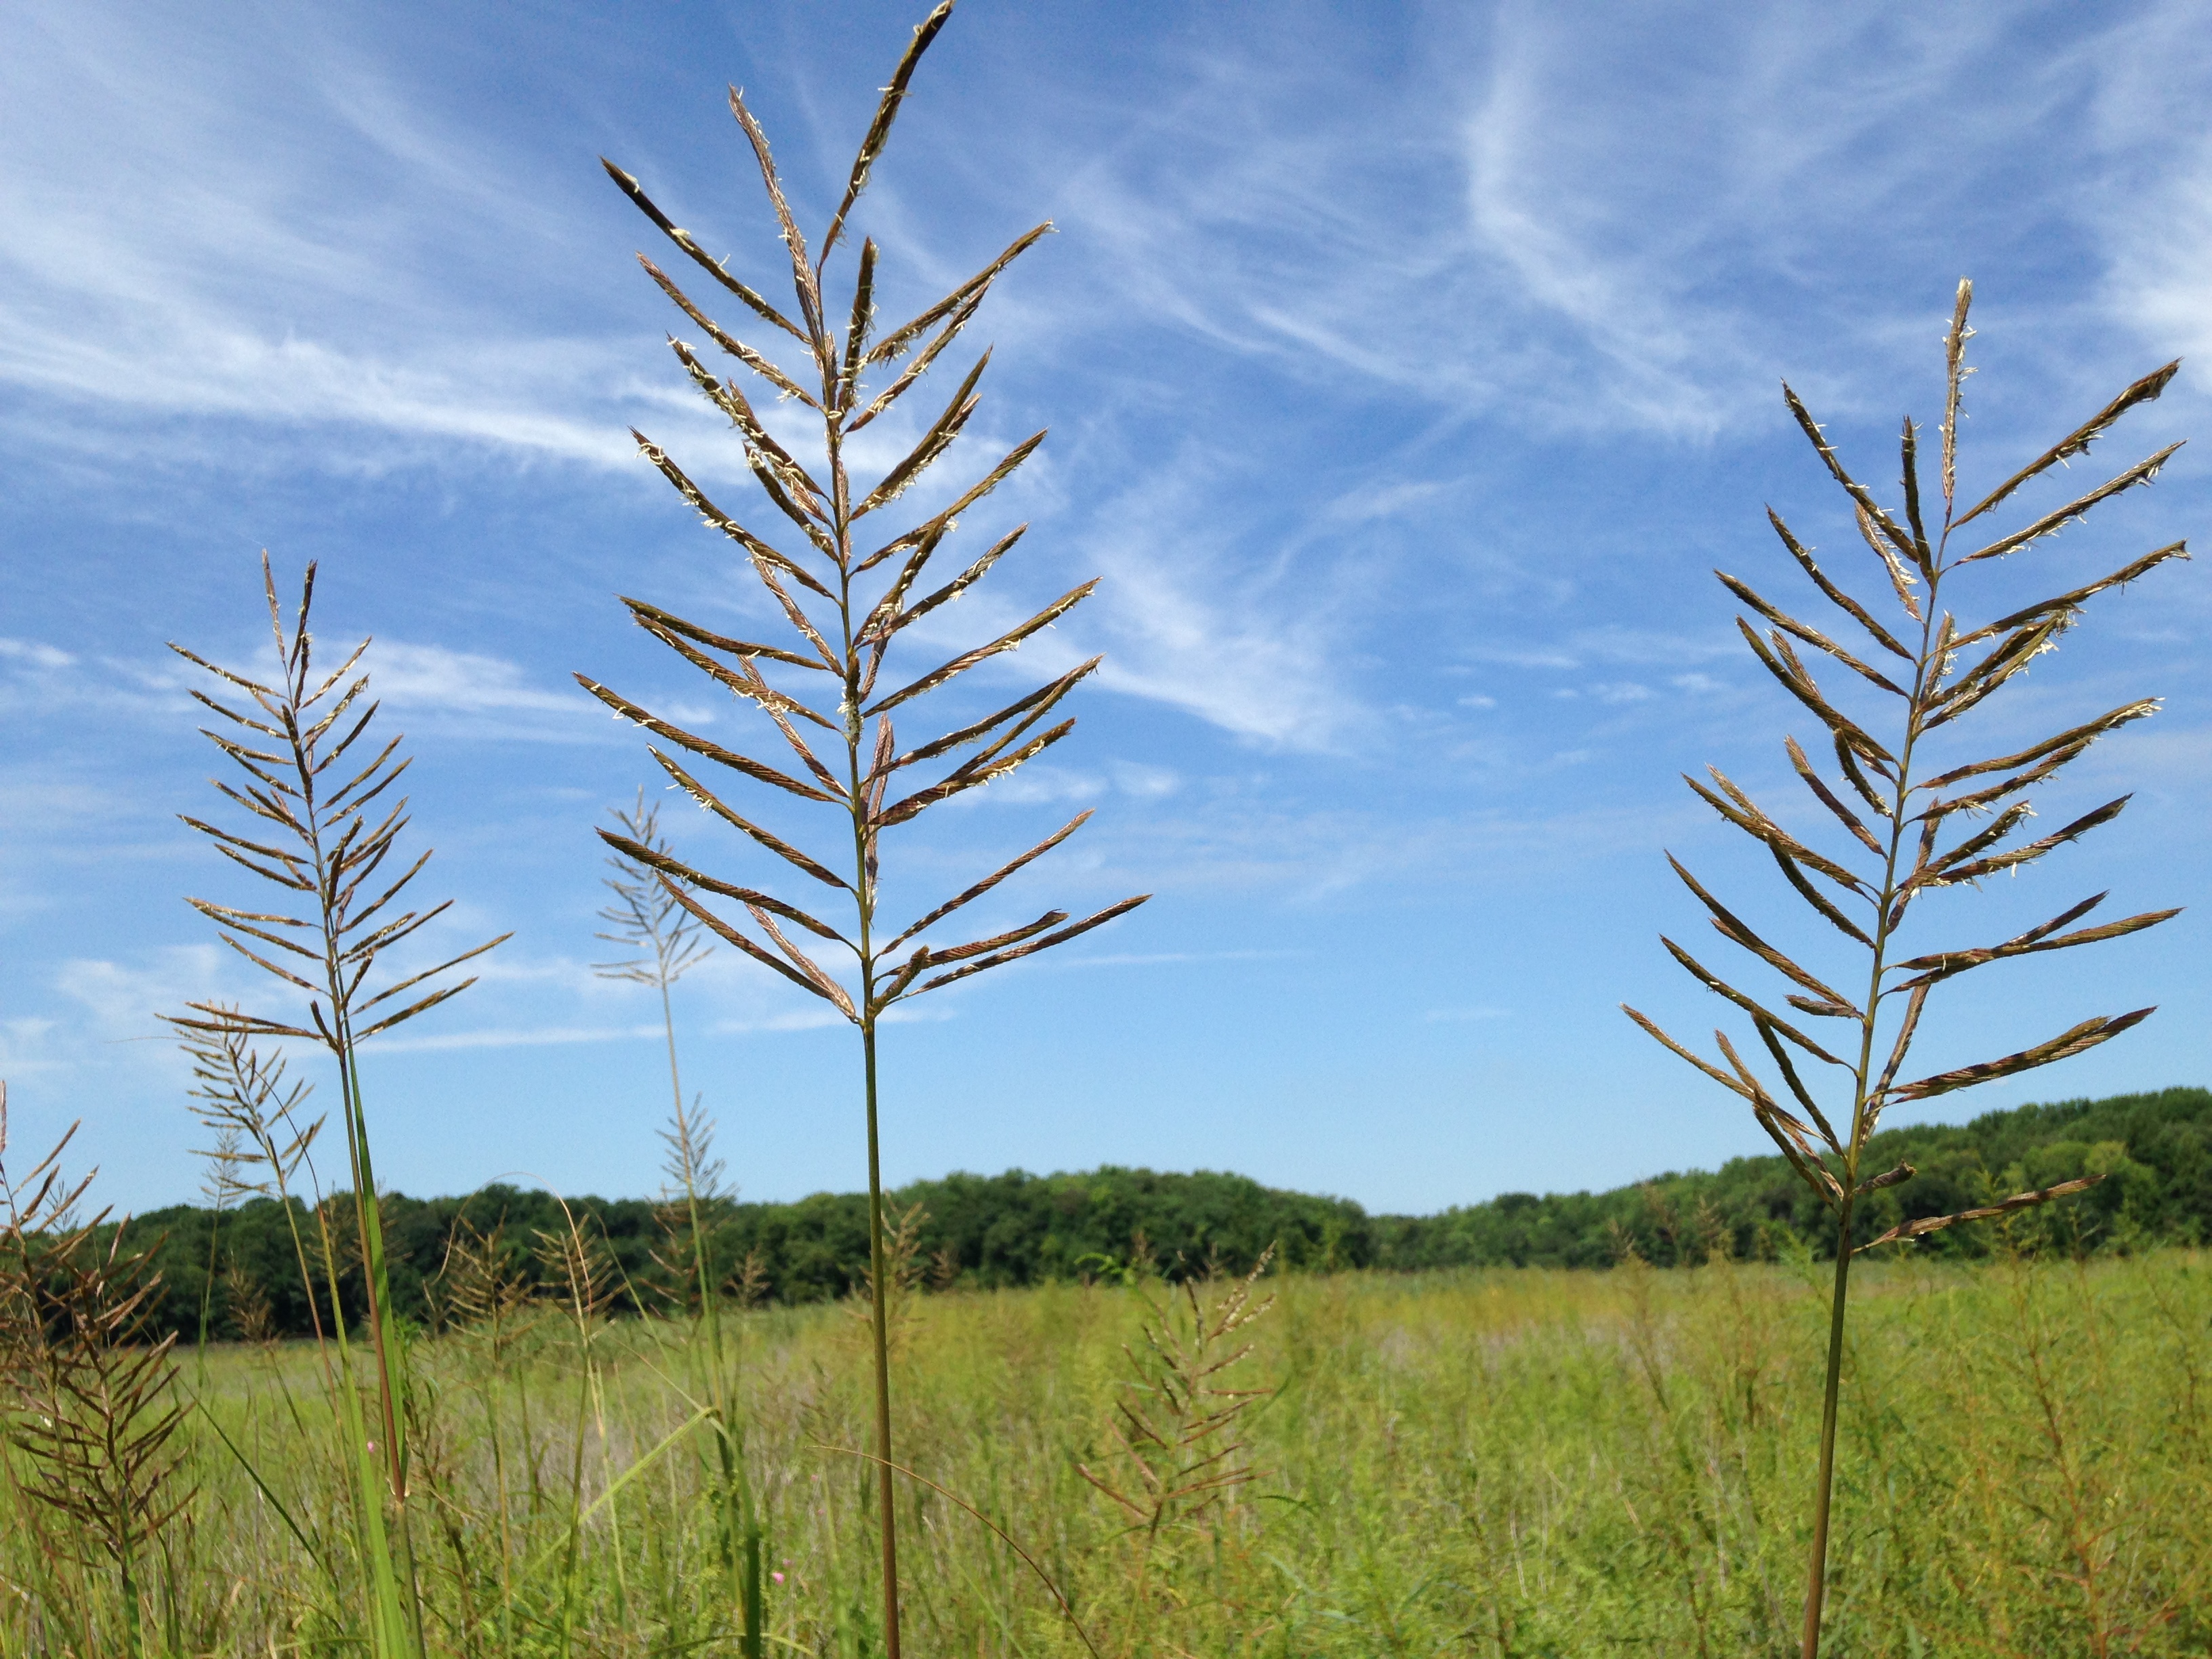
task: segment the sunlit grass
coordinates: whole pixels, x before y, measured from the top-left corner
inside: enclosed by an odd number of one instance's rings
[[[902,1436],[924,1475],[972,1503],[1027,1547],[1109,1654],[1786,1653],[1796,1638],[1804,1477],[1816,1440],[1825,1299],[1810,1266],[1285,1277],[1234,1382],[1273,1391],[1239,1421],[1255,1479],[1160,1538],[1146,1568],[1151,1618],[1130,1616],[1137,1562],[1125,1515],[1077,1471],[1113,1458],[1108,1417],[1145,1309],[1135,1290],[1079,1285],[920,1297],[897,1356]],[[2212,1638],[2212,1262],[2197,1251],[2088,1263],[1875,1266],[1845,1379],[1856,1406],[1841,1449],[1831,1638],[1839,1653],[2198,1653]],[[575,1327],[549,1310],[517,1340],[466,1332],[418,1343],[414,1521],[431,1650],[461,1655],[715,1651],[740,1628],[719,1553],[713,1443],[690,1395],[690,1328],[624,1320],[593,1332],[587,1377]],[[179,1651],[227,1654],[360,1651],[347,1489],[333,1478],[320,1367],[310,1345],[216,1350],[186,1440],[198,1503],[171,1532],[153,1596]],[[878,1650],[872,1469],[860,1458],[872,1413],[869,1328],[834,1305],[741,1315],[746,1456],[768,1527],[769,1646],[853,1656]],[[910,1571],[909,1638],[927,1653],[1066,1655],[1083,1651],[1043,1585],[975,1519],[918,1486],[899,1519]],[[7,1651],[95,1654],[119,1625],[111,1577],[71,1566],[11,1481],[1,1553]],[[277,1506],[327,1559],[321,1571]]]

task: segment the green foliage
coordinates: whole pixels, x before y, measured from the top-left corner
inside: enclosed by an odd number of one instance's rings
[[[929,1283],[1000,1289],[1091,1279],[1115,1282],[1139,1249],[1171,1280],[1206,1267],[1243,1273],[1273,1243],[1283,1269],[1613,1266],[1626,1246],[1658,1267],[1702,1264],[1717,1244],[1739,1260],[1831,1250],[1817,1203],[1779,1157],[1734,1159],[1715,1172],[1673,1173],[1601,1194],[1513,1194],[1425,1217],[1370,1215],[1353,1201],[1273,1189],[1242,1176],[1104,1168],[1085,1174],[955,1176],[898,1188],[887,1200],[900,1212],[920,1204],[919,1253]],[[1897,1127],[1875,1136],[1868,1155],[1886,1165],[1909,1160],[1922,1172],[1915,1182],[1869,1194],[1856,1225],[1867,1238],[1901,1220],[1963,1208],[1998,1194],[2095,1172],[2111,1176],[2068,1206],[2014,1218],[2010,1237],[2087,1253],[2212,1240],[2212,1091],[2179,1089],[1996,1111],[1962,1125]],[[838,1298],[862,1285],[869,1257],[866,1195],[820,1194],[788,1204],[712,1201],[704,1206],[711,1274],[726,1286],[750,1255],[768,1299],[792,1304]],[[438,1325],[434,1293],[456,1234],[500,1228],[509,1268],[528,1285],[540,1283],[531,1241],[567,1226],[559,1202],[544,1192],[495,1185],[463,1198],[386,1197],[385,1228],[394,1308],[426,1329]],[[211,1210],[181,1205],[138,1216],[129,1225],[160,1240],[157,1332],[196,1333],[202,1296],[211,1295],[220,1334],[238,1335],[224,1271],[208,1286]],[[572,1200],[582,1224],[603,1239],[618,1270],[618,1307],[674,1312],[684,1305],[653,1259],[665,1237],[666,1208],[648,1200]],[[306,1335],[309,1317],[282,1209],[262,1197],[221,1217],[218,1260],[236,1263],[264,1291],[278,1332]],[[1978,1258],[2001,1246],[1986,1233],[1962,1227],[1903,1247],[1941,1259]],[[362,1313],[357,1269],[348,1268],[349,1310]]]
[[[2097,1172],[2112,1176],[2064,1206],[2014,1219],[2012,1230],[2089,1251],[2158,1242],[2197,1243],[2212,1237],[2212,1091],[2183,1086],[2154,1092],[1996,1110],[1959,1126],[1925,1125],[1885,1129],[1870,1139],[1865,1156],[1875,1168],[1911,1162],[1920,1172],[1913,1181],[1865,1195],[1854,1218],[1854,1238],[1862,1243],[1903,1220],[1954,1212],[2011,1192]],[[1780,1156],[1734,1159],[1715,1172],[1671,1174],[1612,1192],[1540,1196],[1516,1194],[1428,1218],[1376,1218],[1374,1261],[1398,1267],[1474,1265],[1605,1266],[1618,1259],[1624,1237],[1646,1261],[1662,1266],[1702,1263],[1717,1239],[1739,1258],[1775,1257],[1802,1245],[1823,1257],[1833,1252],[1832,1224],[1820,1204]],[[1908,1248],[1947,1257],[1981,1257],[1998,1245],[1977,1230],[1960,1228],[1931,1235]]]

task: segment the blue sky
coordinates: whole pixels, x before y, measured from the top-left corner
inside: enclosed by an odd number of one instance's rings
[[[1524,1188],[1580,1188],[1765,1149],[1748,1115],[1623,1020],[1623,999],[1692,1035],[1717,1011],[1656,943],[1700,926],[1662,856],[1670,848],[1784,939],[1810,939],[1764,859],[1691,799],[1676,775],[1712,762],[1796,817],[1779,738],[1808,723],[1743,651],[1715,565],[1802,600],[1760,511],[1771,501],[1870,598],[1869,561],[1778,395],[1786,374],[1871,480],[1892,480],[1897,418],[1939,413],[1941,331],[1960,274],[1980,295],[1961,489],[1992,483],[2148,368],[2187,355],[2175,386],[2099,453],[2113,465],[2205,426],[2212,318],[2212,39],[2197,7],[965,3],[927,60],[860,221],[884,249],[885,313],[917,308],[1042,218],[1060,229],[1004,279],[969,338],[997,348],[963,465],[1043,425],[1052,438],[972,529],[1031,522],[1030,538],[933,641],[951,648],[1096,574],[1099,595],[975,696],[1104,651],[1076,737],[1024,775],[945,810],[900,867],[915,897],[962,884],[1088,805],[1091,825],[985,920],[1158,894],[1109,931],[938,998],[886,1036],[886,1173],[1127,1164],[1222,1169],[1412,1211]],[[251,897],[174,816],[209,810],[213,763],[167,641],[256,661],[258,552],[289,578],[317,559],[323,636],[371,636],[374,682],[413,752],[414,830],[459,943],[513,929],[474,990],[371,1051],[380,1174],[407,1191],[456,1191],[501,1175],[611,1194],[653,1190],[665,1093],[648,994],[596,977],[597,820],[648,778],[642,742],[574,689],[576,669],[736,733],[738,715],[625,622],[614,594],[758,623],[757,586],[631,450],[638,424],[737,507],[738,458],[660,343],[672,315],[630,259],[653,233],[599,173],[603,153],[763,286],[781,254],[722,93],[739,82],[774,138],[802,222],[819,227],[919,3],[177,8],[31,0],[0,24],[0,1049],[18,1158],[76,1117],[112,1201],[144,1207],[194,1189],[184,1069],[155,1016],[258,988],[182,899]],[[2147,694],[2166,709],[2100,747],[2042,812],[2136,793],[2103,840],[1945,904],[1943,937],[1985,943],[2107,886],[2113,913],[2191,905],[2154,934],[1962,981],[1929,1018],[1928,1069],[2008,1051],[2089,1015],[2160,1003],[2153,1022],[2063,1066],[1944,1102],[1954,1116],[2021,1101],[2212,1080],[2206,950],[2212,587],[2187,564],[2106,599],[1982,728],[1993,748]],[[678,988],[683,1053],[745,1193],[767,1199],[862,1183],[852,1034],[726,950]],[[1990,615],[2203,528],[2212,491],[2196,444],[2147,493],[1990,572]],[[669,823],[709,867],[744,856],[688,811]]]

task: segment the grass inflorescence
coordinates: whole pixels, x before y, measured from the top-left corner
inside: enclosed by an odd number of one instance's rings
[[[1793,736],[1783,744],[1793,770],[1840,834],[1801,838],[1716,767],[1688,787],[1727,823],[1760,845],[1818,923],[1812,943],[1832,953],[1841,935],[1840,972],[1803,945],[1778,948],[1670,855],[1669,862],[1723,939],[1784,981],[1783,992],[1746,993],[1669,939],[1665,947],[1696,981],[1747,1015],[1759,1047],[1740,1051],[1724,1030],[1713,1034],[1722,1064],[1700,1056],[1632,1007],[1626,1012],[1652,1036],[1741,1099],[1833,1221],[1832,1316],[1801,1651],[1808,1659],[1820,1651],[1851,1264],[1858,1253],[2033,1209],[2083,1192],[2106,1177],[2096,1171],[1946,1213],[1917,1215],[1875,1235],[1861,1225],[1864,1200],[1915,1179],[1910,1162],[1878,1170],[1867,1156],[1883,1112],[2049,1066],[2112,1040],[2154,1011],[2094,1016],[2015,1053],[1913,1078],[1906,1066],[1932,997],[1959,976],[2002,963],[2111,942],[2171,920],[2170,908],[2079,927],[2109,894],[2099,891],[2013,937],[1965,945],[1920,932],[1929,896],[2016,873],[2112,822],[2129,803],[2123,794],[2041,836],[2030,833],[2035,802],[2063,770],[2106,736],[2154,713],[2158,701],[2139,697],[2002,753],[1963,741],[1957,723],[2012,684],[2075,624],[2088,602],[2187,555],[2181,541],[2146,551],[2118,568],[1975,623],[1956,614],[1978,566],[2021,554],[2154,477],[2180,446],[2171,444],[2007,533],[1966,530],[2046,473],[2090,451],[2128,412],[2158,398],[2179,371],[2178,361],[2142,377],[1969,507],[1957,498],[1958,441],[1972,289],[1962,280],[1945,343],[1946,381],[1936,487],[1923,502],[1917,425],[1907,417],[1900,438],[1901,504],[1888,507],[1854,477],[1795,392],[1783,388],[1790,413],[1851,507],[1858,532],[1890,592],[1872,609],[1826,574],[1778,514],[1768,512],[1774,532],[1827,607],[1825,629],[1800,620],[1732,574],[1715,573],[1747,611],[1736,623],[1753,654],[1826,733],[1833,768],[1817,765]],[[1807,659],[1834,675],[1824,691]]]

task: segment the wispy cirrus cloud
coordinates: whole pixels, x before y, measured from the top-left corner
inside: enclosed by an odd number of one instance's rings
[[[58,1022],[48,1017],[23,1017],[0,1020],[0,1079],[24,1077],[30,1074],[68,1070],[68,1063],[60,1058],[58,1045],[49,1040],[58,1028]]]
[[[35,641],[0,637],[0,660],[31,672],[63,670],[74,665],[76,660],[73,654],[55,647]]]
[[[435,719],[441,734],[578,742],[604,741],[606,728],[597,705],[573,684],[545,682],[515,660],[498,654],[398,640],[372,641],[356,670],[368,675],[373,696],[398,713]],[[180,714],[205,717],[188,693],[205,678],[180,659],[87,656],[33,641],[0,639],[0,709],[27,713],[98,708],[109,715],[169,722]],[[235,659],[240,672],[252,674],[267,666],[255,652]],[[684,717],[711,725],[715,711],[703,708],[684,710]],[[213,693],[238,706],[247,702],[245,693],[217,687]]]
[[[2027,159],[2062,143],[2081,173],[2124,185],[2149,171],[2177,179],[2166,213],[2137,215],[2133,191],[2091,189],[2048,198],[2036,234],[2138,270],[2113,284],[2110,313],[2194,315],[2212,209],[2172,155],[2206,57],[2192,6],[2157,4],[2123,20],[2014,3],[1966,9],[1746,12],[1669,3],[1595,28],[1558,9],[1509,3],[1482,10],[1431,6],[1405,20],[1408,53],[1386,68],[1364,63],[1372,41],[1317,7],[1283,8],[1267,28],[1214,39],[1178,60],[1178,93],[1114,125],[1113,140],[1073,164],[1048,149],[1028,174],[1063,165],[1061,223],[1103,257],[1080,295],[1097,319],[1136,318],[1188,331],[1224,356],[1262,362],[1295,382],[1418,403],[1460,422],[1506,408],[1540,430],[1645,433],[1699,442],[1770,420],[1773,375],[1783,364],[1849,406],[1914,360],[1960,258],[2014,258]],[[1864,225],[1885,223],[1880,258],[1867,262]],[[2097,321],[2075,307],[2051,319],[2071,330]],[[2087,131],[2076,118],[2085,96],[2106,115]],[[1854,270],[1835,268],[1844,246],[1861,252]]]
[[[182,1014],[190,1002],[214,1000],[236,1001],[245,981],[240,960],[216,943],[166,947],[131,960],[88,957],[65,960],[57,976],[56,989],[83,1012],[94,1032],[108,1042],[154,1038],[167,1040],[173,1035],[160,1023],[162,1014]]]
[[[1141,486],[1097,506],[1078,544],[1108,577],[1096,604],[1109,656],[1101,681],[1117,690],[1177,707],[1236,735],[1273,747],[1316,751],[1339,748],[1370,717],[1358,691],[1333,659],[1348,647],[1361,619],[1354,608],[1315,603],[1340,592],[1340,573],[1330,559],[1304,556],[1221,523],[1205,512],[1208,465],[1194,456],[1187,465],[1149,476]]]
[[[415,718],[432,717],[443,735],[514,738],[564,743],[590,743],[611,741],[600,707],[574,684],[544,684],[519,663],[496,654],[395,641],[373,642],[362,662],[378,698]],[[684,710],[695,724],[712,723],[711,709]]]
[[[1463,655],[1472,662],[1519,668],[1571,671],[1594,665],[1678,668],[1735,657],[1741,649],[1740,641],[1717,631],[1710,636],[1693,636],[1609,623],[1595,627],[1573,630],[1554,643],[1531,645],[1477,643],[1464,647]]]
[[[556,1047],[638,1041],[662,1037],[665,1029],[658,1024],[642,1023],[630,1025],[549,1025],[480,1029],[380,1037],[374,1046],[378,1054],[435,1053],[465,1050]]]
[[[211,440],[175,416],[220,417],[273,429],[348,428],[380,436],[377,446],[316,444],[319,465],[342,469],[435,459],[445,445],[486,446],[595,468],[622,465],[630,452],[620,413],[666,403],[666,390],[641,374],[630,340],[581,335],[542,315],[517,322],[512,284],[481,281],[500,253],[562,261],[567,237],[556,215],[483,131],[456,131],[400,89],[395,70],[362,30],[331,15],[268,13],[243,32],[219,13],[127,5],[103,12],[34,3],[10,15],[0,101],[0,149],[36,162],[0,172],[0,380],[48,406],[47,440],[206,453]]]

